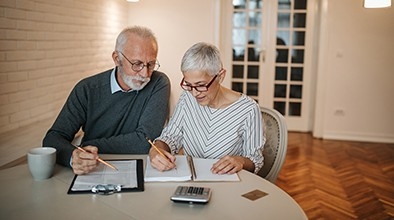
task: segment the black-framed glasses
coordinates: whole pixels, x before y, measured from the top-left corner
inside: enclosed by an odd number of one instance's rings
[[[204,92],[209,90],[208,89],[212,84],[217,77],[218,75],[219,74],[215,75],[209,83],[205,85],[191,86],[193,85],[183,84],[185,83],[184,81],[184,77],[182,80],[180,84],[181,88],[187,91],[192,91],[193,89],[193,87],[196,91],[200,92]]]
[[[155,71],[159,69],[160,65],[158,61],[152,61],[145,64],[141,61],[139,61],[131,62],[123,53],[119,51],[119,52],[131,65],[131,69],[136,72],[142,71],[141,70],[145,67],[147,67],[148,71],[153,72],[151,71]]]

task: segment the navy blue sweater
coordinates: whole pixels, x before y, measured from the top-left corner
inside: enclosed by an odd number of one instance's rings
[[[112,69],[81,80],[72,90],[66,102],[54,123],[45,136],[43,142],[43,146],[49,146],[57,148],[57,162],[65,166],[70,166],[69,162],[74,148],[71,143],[76,133],[82,128],[84,135],[82,142],[82,146],[91,145],[97,146],[99,153],[105,153],[120,154],[124,153],[131,154],[144,154],[148,153],[150,147],[145,137],[153,139],[159,136],[168,117],[170,89],[170,82],[168,78],[164,73],[156,71],[152,74],[150,82],[140,91],[126,92],[117,92],[111,95],[110,77]]]

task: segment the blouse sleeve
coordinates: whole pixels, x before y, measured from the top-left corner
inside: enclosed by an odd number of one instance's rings
[[[264,158],[263,157],[263,151],[265,140],[263,129],[263,121],[260,109],[257,103],[253,108],[248,117],[246,121],[246,130],[244,140],[244,148],[245,156],[251,160],[254,163],[255,167],[254,173],[256,173],[260,170],[263,165]]]

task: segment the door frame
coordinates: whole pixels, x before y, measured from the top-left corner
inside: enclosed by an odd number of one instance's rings
[[[307,13],[305,37],[305,42],[304,61],[303,66],[304,70],[302,103],[301,114],[303,118],[292,116],[285,116],[286,121],[288,126],[288,130],[293,131],[308,132],[313,130],[315,115],[317,71],[318,67],[317,63],[318,59],[318,44],[317,40],[318,35],[319,15],[318,17],[319,10],[318,3],[314,0],[308,0],[307,5]],[[268,34],[264,37],[261,45],[265,50],[265,64],[261,64],[261,69],[262,77],[259,78],[259,83],[265,90],[259,89],[259,105],[266,107],[273,108],[274,87],[275,73],[275,59],[276,49],[275,50],[276,43],[277,5],[277,1],[264,1],[263,27],[269,32],[275,34]],[[227,75],[223,82],[224,86],[231,88],[232,76],[231,77],[232,59],[232,38],[227,36],[232,36],[232,18],[232,2],[227,0],[221,0],[219,5],[220,9],[220,33],[218,37],[218,43],[222,56],[225,69],[227,69]]]

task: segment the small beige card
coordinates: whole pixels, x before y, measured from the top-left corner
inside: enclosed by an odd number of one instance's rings
[[[244,197],[248,199],[253,201],[263,197],[267,195],[268,195],[268,193],[258,190],[254,190],[252,191],[242,195]]]

